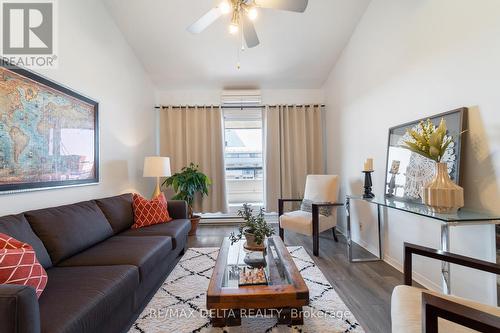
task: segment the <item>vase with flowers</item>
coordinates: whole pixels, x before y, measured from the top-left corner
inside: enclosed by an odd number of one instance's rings
[[[447,163],[442,160],[446,150],[453,141],[452,137],[447,135],[447,128],[445,120],[442,118],[437,128],[430,120],[420,122],[418,130],[414,129],[408,130],[411,140],[405,141],[403,147],[432,160],[436,162],[436,173],[434,179],[422,188],[422,199],[423,203],[429,206],[435,213],[455,213],[460,208],[464,206],[464,193],[463,188],[454,183],[449,176]]]

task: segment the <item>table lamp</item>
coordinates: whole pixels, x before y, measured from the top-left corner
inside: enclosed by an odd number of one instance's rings
[[[145,157],[144,163],[143,177],[156,177],[156,187],[153,193],[153,199],[161,193],[160,188],[160,177],[167,177],[171,176],[170,160],[169,157],[153,156]]]

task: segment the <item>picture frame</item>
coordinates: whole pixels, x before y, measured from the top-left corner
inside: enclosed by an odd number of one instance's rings
[[[4,62],[0,68],[0,194],[39,190],[75,186],[90,185],[99,183],[99,103],[94,100],[31,71]]]
[[[431,120],[436,127],[442,119],[446,120],[448,134],[453,137],[453,142],[449,147],[443,161],[448,164],[448,169],[451,179],[458,185],[462,185],[461,172],[461,164],[463,149],[463,132],[466,124],[467,108],[463,107],[457,109],[409,122],[389,128],[386,161],[385,184],[385,189],[384,194],[386,198],[417,203],[421,203],[421,189],[435,176],[435,162],[402,147],[403,142],[409,138],[407,132],[408,129],[416,129],[421,121]]]

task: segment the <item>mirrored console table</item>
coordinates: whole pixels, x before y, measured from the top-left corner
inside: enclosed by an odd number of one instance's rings
[[[497,216],[482,212],[475,211],[464,208],[453,214],[447,214],[435,213],[428,207],[422,204],[408,202],[382,197],[377,197],[368,199],[361,196],[349,195],[346,198],[347,238],[347,254],[350,262],[356,262],[377,261],[382,260],[381,225],[381,209],[385,207],[424,217],[429,218],[441,223],[441,235],[440,250],[445,251],[450,251],[450,237],[449,228],[457,226],[477,225],[486,224],[500,224],[500,216]],[[372,204],[377,205],[378,243],[378,257],[374,259],[369,259],[353,258],[352,253],[351,218],[350,204],[352,200],[360,200]],[[448,294],[451,292],[450,277],[450,264],[442,261],[441,273],[442,279],[443,293]]]

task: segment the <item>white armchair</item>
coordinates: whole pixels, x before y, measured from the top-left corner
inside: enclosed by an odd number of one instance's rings
[[[342,204],[337,203],[339,187],[338,186],[338,175],[308,175],[306,179],[305,191],[303,199],[279,199],[278,203],[279,211],[279,235],[283,239],[285,229],[313,237],[313,255],[319,256],[319,233],[332,228],[334,240],[338,241],[335,231],[337,223],[337,216],[336,211],[338,206],[342,206]],[[288,212],[284,213],[284,202],[297,202],[302,201],[301,210]]]

